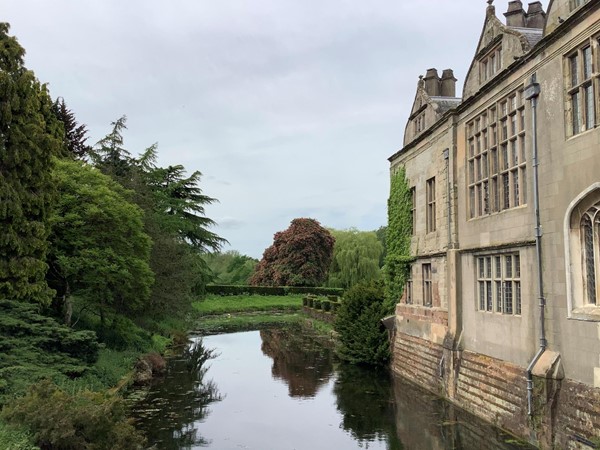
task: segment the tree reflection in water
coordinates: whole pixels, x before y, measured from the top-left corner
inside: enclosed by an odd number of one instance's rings
[[[369,442],[378,441],[384,441],[388,443],[388,450],[401,450],[403,446],[396,433],[395,412],[395,407],[393,399],[393,392],[389,372],[384,370],[378,371],[348,364],[343,364],[338,367],[338,375],[333,391],[337,398],[337,409],[343,416],[341,427],[350,433],[359,443],[363,444],[365,448],[369,448]]]
[[[145,396],[138,401],[132,400],[132,415],[138,419],[138,427],[146,434],[149,444],[165,450],[176,450],[188,448],[195,446],[208,446],[209,442],[199,435],[195,425],[209,414],[208,406],[212,403],[223,399],[213,381],[204,379],[208,369],[207,362],[217,356],[214,350],[206,349],[203,345],[202,341],[199,337],[191,343],[182,353],[180,357],[169,359],[166,375],[154,381],[150,389],[144,392]]]
[[[259,331],[262,341],[261,351],[273,360],[271,371],[273,378],[283,380],[288,386],[290,397],[310,398],[314,397],[320,388],[327,383],[333,374],[333,350],[325,346],[314,337],[303,333],[296,329],[271,329]]]

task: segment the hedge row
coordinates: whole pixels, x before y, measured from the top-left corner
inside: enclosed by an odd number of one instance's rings
[[[338,296],[330,296],[326,299],[313,297],[309,295],[303,298],[303,306],[310,308],[334,313],[338,310],[340,306],[340,302]]]
[[[257,286],[221,285],[206,285],[206,291],[208,294],[221,295],[262,295],[267,296],[271,295],[278,296],[292,294],[309,294],[329,296],[341,296],[343,293],[343,289],[337,288],[313,287],[296,287],[290,286],[283,287],[261,286]]]

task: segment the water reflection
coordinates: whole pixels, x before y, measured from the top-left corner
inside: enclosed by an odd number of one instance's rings
[[[290,397],[310,398],[315,396],[320,388],[327,383],[334,373],[332,350],[313,337],[304,335],[296,329],[288,329],[272,329],[260,331],[260,335],[262,342],[261,348],[262,352],[273,360],[271,371],[273,378],[283,380],[288,386]]]
[[[212,360],[207,373],[207,361],[211,357],[202,346],[190,348],[188,353],[170,361],[167,377],[152,387],[150,393],[136,408],[139,423],[157,449],[175,450],[208,448],[222,450],[241,448],[259,450],[318,450],[367,448],[371,450],[451,450],[493,449],[498,450],[532,448],[511,443],[511,438],[493,427],[407,382],[390,376],[388,372],[378,372],[337,362],[331,349],[300,329],[276,329],[265,331],[212,336],[204,338],[206,346],[216,348],[220,356]],[[216,380],[223,396],[207,375]]]
[[[180,357],[170,359],[165,376],[155,380],[150,388],[134,391],[131,398],[133,414],[137,419],[137,426],[146,434],[149,443],[159,449],[170,450],[188,449],[194,446],[207,446],[211,444],[199,434],[196,424],[208,416],[210,404],[224,399],[214,382],[206,379],[207,362],[217,356],[214,350],[206,349],[201,340],[196,340],[188,347],[184,349]]]
[[[389,374],[384,371],[373,370],[345,364],[338,367],[338,375],[333,391],[337,399],[337,410],[343,414],[342,428],[350,433],[360,443],[364,443],[367,449],[369,441],[386,441],[388,445],[387,450],[399,450],[403,448],[402,444],[396,433],[394,395]]]

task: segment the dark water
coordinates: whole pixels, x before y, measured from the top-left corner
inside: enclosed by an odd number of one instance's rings
[[[139,427],[145,431],[155,448],[171,450],[208,448],[215,450],[241,449],[268,450],[404,449],[524,449],[501,432],[404,381],[390,377],[387,373],[361,369],[341,364],[335,360],[332,350],[296,329],[275,329],[270,330],[209,336],[199,341],[181,357],[170,361],[168,374],[145,392],[141,391],[132,400]],[[217,356],[211,359],[202,349],[215,349]]]

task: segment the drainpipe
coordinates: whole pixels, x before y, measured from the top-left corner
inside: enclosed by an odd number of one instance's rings
[[[452,245],[451,222],[451,182],[450,177],[449,154],[449,148],[445,148],[443,152],[443,156],[446,162],[447,186],[446,185],[447,191],[447,217],[448,239],[448,249],[450,249]]]
[[[545,309],[546,301],[544,297],[543,284],[541,244],[542,231],[540,218],[539,201],[538,160],[537,137],[537,99],[540,93],[540,86],[536,79],[535,72],[531,77],[531,82],[525,89],[524,93],[526,99],[531,101],[532,117],[532,155],[533,177],[535,227],[536,261],[537,269],[537,284],[539,299],[539,314],[540,326],[539,349],[527,368],[527,391],[528,415],[533,415],[533,382],[532,371],[535,365],[545,350],[547,345],[545,330]]]

